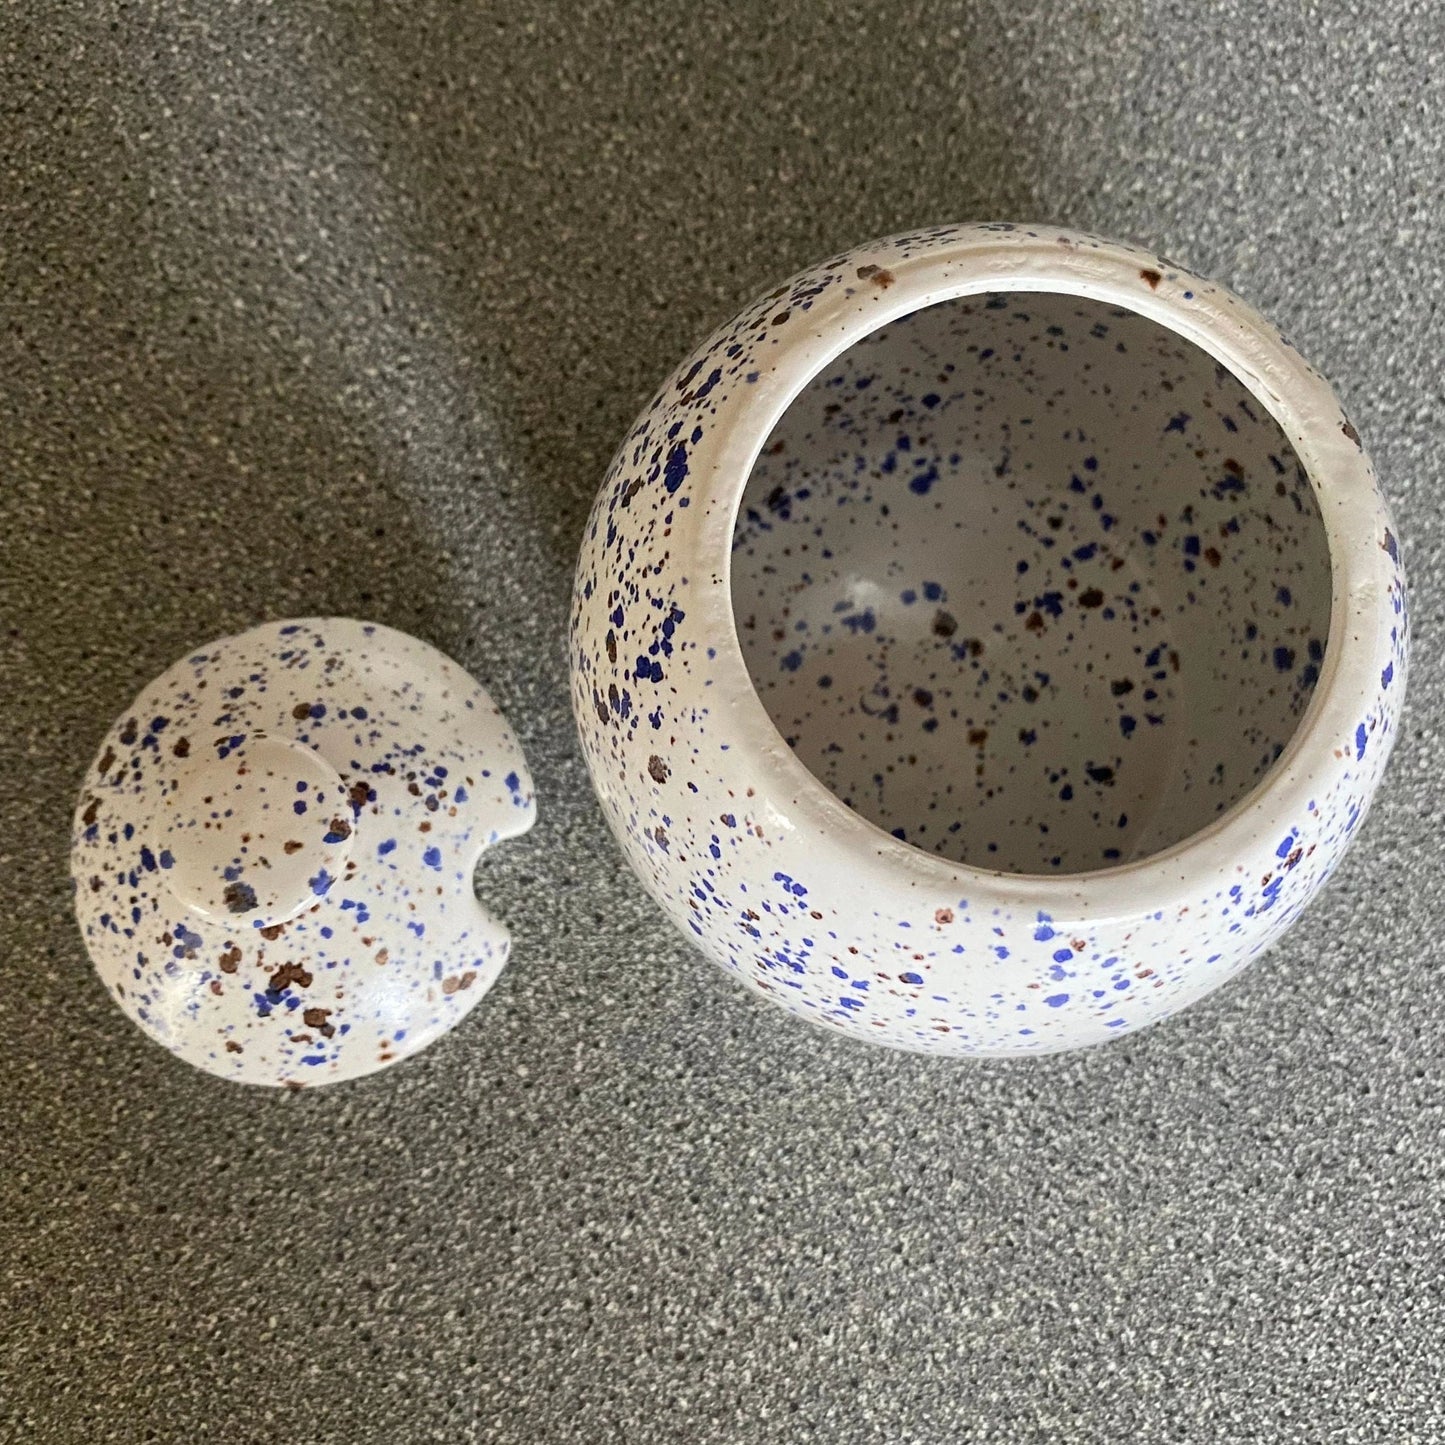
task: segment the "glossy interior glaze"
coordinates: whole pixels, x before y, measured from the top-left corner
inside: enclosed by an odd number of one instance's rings
[[[1049,292],[975,295],[925,307],[865,337],[806,384],[773,431],[751,473],[736,525],[732,566],[733,609],[749,674],[773,722],[813,775],[853,809],[906,842],[969,865],[1022,874],[1087,872],[1145,858],[1193,834],[1243,798],[1271,767],[1299,723],[1318,677],[1330,625],[1331,573],[1327,540],[1310,482],[1279,426],[1233,375],[1177,333],[1126,309],[1077,296]]]

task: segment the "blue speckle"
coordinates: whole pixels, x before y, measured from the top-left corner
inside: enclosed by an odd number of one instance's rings
[[[686,447],[683,443],[679,442],[672,447],[667,459],[663,480],[667,492],[672,495],[679,489],[686,478],[689,472]]]
[[[426,866],[435,870],[440,870],[442,863],[442,857],[441,850],[434,845],[426,849],[423,854],[423,861]]]

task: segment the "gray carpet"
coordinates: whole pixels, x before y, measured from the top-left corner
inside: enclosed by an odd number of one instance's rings
[[[961,4],[552,5],[24,4],[0,10],[0,862],[6,897],[0,929],[0,1437],[7,1441],[519,1442],[1432,1441],[1445,1437],[1445,930],[1442,375],[1445,352],[1445,12],[1432,0],[1256,5],[1230,0]],[[638,405],[691,344],[757,290],[850,241],[934,220],[1039,218],[1138,240],[1230,284],[1272,316],[1337,384],[1395,504],[1412,580],[1416,642],[1410,709],[1386,789],[1337,881],[1269,960],[1183,1018],[1095,1053],[1011,1066],[930,1063],[831,1041],[754,1002],[679,940],[628,875],[591,799],[566,704],[563,629],[574,550],[593,490]],[[518,935],[515,963],[462,1029],[404,1068],[335,1091],[281,1097],[228,1086],[176,1065],[110,1006],[89,969],[67,904],[67,817],[93,742],[140,685],[195,643],[266,617],[319,611],[369,616],[420,634],[468,664],[521,732],[543,800],[537,831],[488,860],[485,896]]]

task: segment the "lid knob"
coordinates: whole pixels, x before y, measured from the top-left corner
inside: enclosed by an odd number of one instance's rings
[[[327,891],[341,873],[351,851],[351,806],[340,776],[317,752],[292,740],[258,736],[192,768],[162,801],[155,831],[164,881],[176,899],[207,918],[266,927],[286,923]]]

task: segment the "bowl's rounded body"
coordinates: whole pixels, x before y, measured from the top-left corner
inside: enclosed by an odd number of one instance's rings
[[[586,758],[606,816],[634,870],[670,916],[706,953],[752,988],[821,1027],[896,1047],[942,1054],[1014,1055],[1089,1045],[1163,1018],[1218,986],[1274,942],[1324,883],[1362,819],[1391,749],[1404,689],[1407,626],[1398,548],[1368,461],[1329,387],[1268,324],[1226,290],[1132,247],[1038,226],[945,227],[875,242],[816,266],[758,301],[706,341],[663,386],[625,441],[600,492],[581,550],[570,635],[573,702]],[[974,293],[1059,292],[1110,303],[1160,323],[1215,358],[1281,427],[1310,480],[1328,546],[1329,640],[1297,728],[1252,789],[1205,826],[1133,863],[1057,875],[989,871],[909,845],[843,804],[793,752],[761,703],[740,644],[730,584],[735,524],[748,477],[774,426],[808,381],[862,338],[922,307]]]

